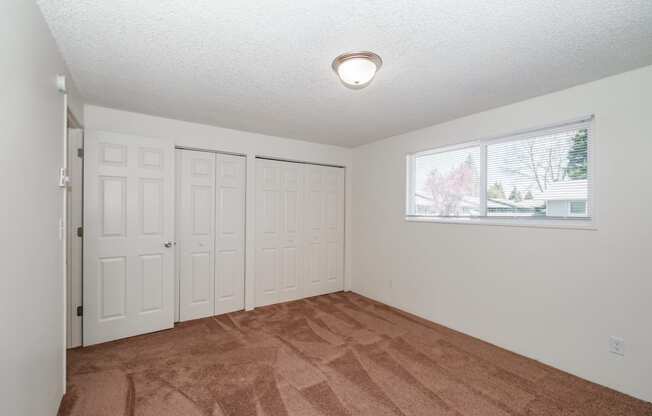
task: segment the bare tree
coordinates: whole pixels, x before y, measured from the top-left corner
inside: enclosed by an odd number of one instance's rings
[[[568,137],[564,136],[556,138],[552,137],[538,138],[508,143],[503,150],[505,154],[504,158],[503,169],[505,173],[533,181],[541,193],[545,191],[551,183],[566,180],[568,159],[567,155],[571,144]]]

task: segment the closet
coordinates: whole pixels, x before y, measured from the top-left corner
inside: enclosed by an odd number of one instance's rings
[[[245,157],[197,150],[176,149],[176,206],[177,248],[179,320],[185,321],[244,309],[245,188]]]
[[[344,290],[344,168],[281,161],[258,158],[256,162],[256,287],[255,306],[261,306]]]

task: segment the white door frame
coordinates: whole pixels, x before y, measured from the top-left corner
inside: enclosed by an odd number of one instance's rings
[[[66,233],[67,243],[66,257],[67,267],[67,279],[66,290],[67,300],[66,311],[67,315],[66,326],[66,336],[67,348],[74,348],[82,345],[82,315],[77,313],[77,308],[82,305],[82,238],[76,230],[81,229],[83,222],[83,156],[83,130],[73,123],[67,132],[68,145],[67,156],[68,160],[67,167],[69,181],[67,189],[67,229]]]

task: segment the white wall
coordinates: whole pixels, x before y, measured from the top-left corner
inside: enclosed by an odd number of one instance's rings
[[[345,166],[346,187],[345,226],[345,288],[350,288],[351,252],[351,228],[350,223],[351,205],[352,149],[312,143],[204,125],[93,106],[85,106],[84,111],[86,134],[92,134],[93,130],[108,131],[145,137],[158,138],[172,142],[174,145],[192,148],[244,154],[247,156],[246,245],[246,253],[245,304],[247,309],[253,308],[254,302],[255,263],[253,254],[255,250],[255,198],[252,197],[255,191],[255,159],[256,155],[299,161]]]
[[[647,400],[652,400],[652,273],[650,266],[652,227],[652,189],[650,172],[652,149],[652,66],[380,141],[354,150],[353,251],[353,290],[365,295],[599,383]],[[565,120],[595,113],[596,179],[599,215],[597,231],[405,222],[405,153],[497,135]],[[608,353],[608,339],[611,334],[625,338],[625,358]]]
[[[0,145],[0,170],[2,181],[2,199],[0,205],[0,265],[0,331],[3,335],[0,344],[0,415],[55,415],[64,390],[65,318],[63,299],[64,287],[62,243],[59,238],[59,220],[62,215],[62,191],[57,186],[57,175],[63,159],[64,97],[56,90],[56,75],[67,72],[55,44],[35,2],[20,0],[3,0],[0,4],[0,49],[2,53],[0,76],[3,82],[0,104]],[[70,101],[77,118],[82,120],[80,100],[74,96],[74,87],[69,77]]]

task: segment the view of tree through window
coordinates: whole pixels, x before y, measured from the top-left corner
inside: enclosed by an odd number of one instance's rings
[[[469,217],[478,216],[501,217],[536,217],[541,218],[590,217],[589,160],[588,146],[590,138],[587,121],[562,128],[555,128],[524,135],[489,141],[461,149],[424,152],[414,155],[411,160],[410,207],[412,215],[447,217]],[[486,186],[486,199],[482,201],[481,186]]]
[[[480,156],[479,146],[464,149],[418,156],[415,161],[416,167],[416,176],[415,207],[418,215],[447,216],[466,216],[479,215],[480,172],[479,168]]]
[[[520,140],[511,140],[487,145],[487,216],[549,216],[562,217],[570,215],[561,209],[562,203],[565,208],[570,200],[586,200],[588,187],[587,181],[588,139],[587,129],[579,129],[552,133]]]

